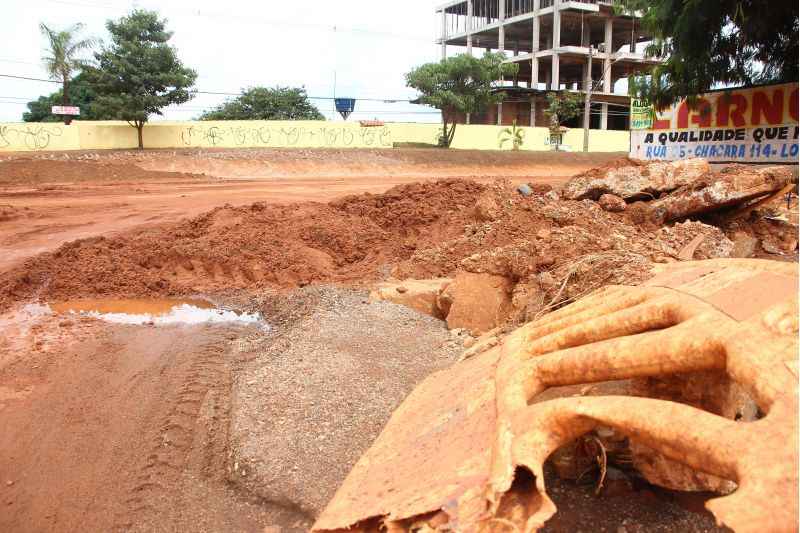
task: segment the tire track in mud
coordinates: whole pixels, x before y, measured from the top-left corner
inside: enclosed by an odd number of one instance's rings
[[[163,389],[170,397],[166,398],[158,420],[152,424],[153,430],[146,440],[150,443],[140,463],[134,470],[134,481],[128,488],[123,511],[116,517],[114,530],[134,530],[138,524],[146,524],[161,520],[165,504],[174,509],[175,488],[181,484],[181,477],[187,470],[193,454],[200,452],[203,458],[201,467],[204,474],[213,475],[218,468],[224,468],[224,461],[227,457],[227,432],[230,404],[231,367],[226,342],[217,335],[210,335],[198,344],[191,360],[179,363],[179,368]],[[204,440],[197,439],[198,433],[204,430],[200,418],[203,405],[213,399],[210,433],[213,438]],[[199,440],[205,449],[195,450],[193,445]]]

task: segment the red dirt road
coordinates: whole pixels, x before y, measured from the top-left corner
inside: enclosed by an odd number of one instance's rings
[[[423,149],[402,150],[275,150],[195,151],[99,152],[56,154],[21,154],[0,156],[0,272],[33,255],[53,249],[68,241],[100,235],[109,236],[134,227],[169,222],[196,215],[225,204],[240,205],[261,201],[288,203],[308,200],[325,201],[348,194],[364,192],[379,193],[397,184],[449,177],[463,177],[485,182],[500,178],[541,183],[557,184],[574,174],[616,158],[621,154],[592,154],[450,151]]]

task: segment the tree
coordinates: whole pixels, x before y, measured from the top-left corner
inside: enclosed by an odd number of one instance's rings
[[[92,84],[93,76],[91,69],[86,69],[69,81],[70,92],[70,103],[81,108],[81,118],[87,120],[109,120],[115,117],[97,112],[93,105],[97,95]],[[28,111],[23,114],[23,122],[59,122],[61,118],[51,113],[52,106],[61,105],[63,101],[63,90],[59,89],[49,95],[41,96],[36,100],[27,103]]]
[[[202,114],[199,120],[324,120],[324,116],[309,100],[304,88],[277,87],[273,88],[261,87],[254,87],[243,91],[241,95],[218,106],[212,110]]]
[[[67,29],[59,31],[50,28],[45,23],[40,23],[40,31],[46,38],[48,42],[48,55],[44,56],[42,60],[50,78],[62,82],[62,95],[61,104],[67,107],[70,103],[69,84],[74,74],[84,68],[87,64],[86,60],[79,57],[80,53],[90,49],[95,42],[91,39],[77,39],[77,34],[82,30],[83,25],[79,23]],[[67,126],[71,121],[71,116],[64,115],[64,122]]]
[[[480,59],[467,54],[458,55],[444,59],[438,63],[427,63],[416,68],[406,74],[406,85],[422,93],[417,102],[439,109],[442,113],[443,126],[440,144],[448,148],[454,138],[458,114],[477,113],[502,100],[504,95],[496,90],[504,77],[516,75],[519,67],[512,63],[503,63],[505,56],[501,53],[493,53],[488,52]]]
[[[97,98],[94,104],[95,112],[108,114],[117,119],[124,120],[137,129],[139,149],[143,149],[143,127],[152,114],[161,115],[163,107],[188,102],[194,95],[193,86],[197,77],[196,72],[184,66],[177,56],[176,50],[168,44],[173,32],[166,31],[166,20],[159,19],[158,14],[151,11],[137,9],[118,21],[108,21],[106,27],[111,36],[112,44],[94,55],[98,63]]]
[[[518,151],[524,142],[525,131],[521,128],[517,126],[517,120],[514,119],[511,128],[505,128],[499,132],[498,136],[499,140],[499,146],[501,150],[506,142],[510,142],[513,151]]]
[[[751,85],[775,82],[798,81],[798,5],[796,1],[747,0],[723,0],[707,1],[685,0],[617,0],[617,10],[640,10],[643,15],[641,24],[654,38],[645,53],[650,56],[666,58],[664,65],[657,65],[649,75],[634,76],[630,81],[630,95],[650,102],[661,110],[684,97],[693,102],[693,96],[721,85]]]
[[[545,110],[545,114],[549,117],[551,133],[558,133],[562,124],[578,116],[582,105],[583,105],[582,98],[579,94],[566,92],[548,92],[546,95],[548,106]]]

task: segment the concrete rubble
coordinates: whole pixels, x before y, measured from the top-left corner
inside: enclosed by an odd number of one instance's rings
[[[782,190],[793,181],[792,169],[788,166],[772,166],[757,168],[741,165],[726,167],[722,171],[706,174],[661,198],[652,202],[651,207],[660,221],[667,222],[743,204],[749,201],[759,199]]]
[[[672,191],[694,182],[711,171],[708,162],[702,159],[689,159],[672,162],[653,162],[645,164],[629,161],[625,164],[608,168],[593,169],[573,177],[563,188],[562,195],[565,199],[576,200],[590,199],[597,200],[604,194],[613,194],[629,202],[636,200],[657,198],[661,193]]]
[[[406,306],[424,314],[443,319],[448,315],[439,306],[437,302],[440,293],[453,281],[449,278],[439,278],[426,280],[414,280],[410,279],[396,282],[383,282],[376,285],[369,295],[370,301],[387,301]]]

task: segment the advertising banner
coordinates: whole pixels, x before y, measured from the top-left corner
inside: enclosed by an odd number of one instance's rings
[[[663,111],[654,113],[652,108],[634,100],[631,110],[631,158],[647,160],[673,160],[698,157],[718,162],[798,163],[798,83],[791,83],[740,89],[728,89],[701,94],[692,107],[684,100]]]

